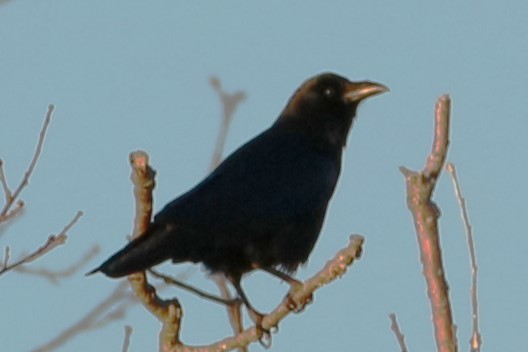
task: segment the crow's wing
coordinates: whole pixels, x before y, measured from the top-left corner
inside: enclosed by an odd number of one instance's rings
[[[330,197],[333,193],[340,172],[341,150],[317,148],[301,134],[272,127],[243,146],[231,155],[200,183],[188,192],[168,204],[156,215],[154,223],[171,229],[165,236],[166,243],[173,248],[173,261],[202,261],[215,269],[214,259],[207,260],[207,254],[225,256],[225,251],[231,251],[234,255],[259,257],[259,246],[283,248],[278,242],[290,241],[292,246],[300,246],[298,256],[305,257],[298,260],[292,256],[292,262],[304,261],[318,236]],[[271,256],[281,256],[277,252]]]

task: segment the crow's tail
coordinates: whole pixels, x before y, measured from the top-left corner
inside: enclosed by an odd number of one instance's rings
[[[171,236],[167,236],[165,226],[160,226],[152,223],[146,233],[131,242],[121,250],[115,254],[98,267],[85,275],[90,275],[97,272],[101,272],[110,277],[115,278],[122,277],[137,272],[145,270],[170,258],[170,246],[167,242]]]

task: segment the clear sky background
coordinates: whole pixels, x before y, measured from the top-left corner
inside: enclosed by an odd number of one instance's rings
[[[474,228],[479,267],[480,319],[485,351],[520,351],[526,348],[528,305],[527,259],[528,245],[526,166],[528,117],[526,105],[528,86],[528,1],[290,1],[249,2],[245,1],[29,1],[13,0],[0,3],[0,151],[11,186],[19,181],[31,158],[48,104],[57,104],[40,162],[23,197],[28,211],[2,232],[0,246],[11,245],[13,258],[41,245],[49,234],[59,232],[79,209],[86,214],[71,231],[68,243],[30,266],[59,270],[71,265],[95,244],[102,246],[100,254],[73,277],[54,285],[43,279],[11,272],[0,278],[0,346],[3,351],[29,351],[45,343],[76,322],[114,289],[118,282],[101,276],[85,278],[83,273],[123,246],[130,231],[134,205],[129,178],[128,153],[139,148],[147,150],[158,173],[155,210],[199,181],[207,172],[220,122],[221,106],[208,78],[218,75],[227,91],[245,90],[247,97],[237,112],[225,146],[227,154],[273,123],[291,94],[307,77],[329,70],[354,79],[371,79],[388,85],[392,92],[366,101],[361,107],[345,154],[343,172],[318,243],[307,265],[298,272],[298,278],[310,277],[347,242],[350,232],[366,236],[364,255],[341,280],[315,293],[315,302],[302,314],[288,317],[273,338],[273,351],[398,351],[398,346],[390,329],[389,313],[396,312],[411,352],[435,350],[429,309],[413,225],[406,206],[404,180],[397,166],[421,169],[431,145],[434,102],[440,94],[449,93],[453,99],[450,160],[456,164]],[[450,178],[444,173],[434,196],[442,210],[441,225],[445,262],[461,351],[468,350],[471,325],[469,294],[470,272],[466,239]],[[134,305],[123,318],[100,329],[85,332],[57,350],[62,351],[121,351],[124,324],[134,327],[130,351],[157,351],[159,324],[144,308]],[[179,297],[185,310],[182,338],[188,344],[208,344],[230,334],[224,308],[174,289],[166,295]],[[265,274],[255,274],[243,282],[256,306],[265,311],[274,308],[289,288]],[[190,283],[215,291],[203,272],[184,265],[163,267],[173,274],[191,271]]]

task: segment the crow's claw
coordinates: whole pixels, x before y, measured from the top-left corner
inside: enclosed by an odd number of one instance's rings
[[[311,303],[313,300],[313,295],[312,293],[302,301],[297,301],[293,299],[294,291],[300,287],[292,285],[290,292],[286,295],[285,299],[287,307],[289,310],[294,312],[295,313],[299,313],[303,311],[307,305]]]
[[[264,315],[261,314],[257,312],[253,312],[255,320],[255,329],[259,343],[266,349],[270,348],[272,344],[271,329],[265,329],[262,325],[262,323]]]

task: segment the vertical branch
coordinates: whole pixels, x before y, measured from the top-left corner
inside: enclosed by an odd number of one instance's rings
[[[222,115],[222,121],[216,144],[215,150],[213,156],[210,167],[211,171],[219,164],[222,159],[222,155],[229,127],[235,112],[239,105],[246,97],[245,93],[241,91],[230,94],[226,92],[222,89],[220,80],[215,77],[210,77],[210,83],[212,87],[218,94],[221,100],[223,110]]]
[[[472,314],[472,335],[470,339],[470,352],[480,352],[482,343],[482,339],[479,330],[479,315],[478,306],[477,283],[477,274],[478,270],[473,232],[469,219],[465,199],[462,194],[457,175],[455,165],[449,162],[445,167],[451,176],[455,190],[455,194],[460,206],[461,216],[465,227],[470,255],[471,270],[472,274],[471,292]]]
[[[142,303],[162,324],[162,329],[160,333],[160,351],[164,351],[174,347],[180,343],[179,338],[180,323],[182,315],[182,309],[177,299],[163,300],[159,298],[154,287],[148,283],[145,272],[140,272],[127,276],[132,289]],[[145,233],[150,223],[152,212],[152,191],[155,186],[155,172],[149,165],[149,159],[148,154],[142,151],[137,151],[130,154],[130,161],[132,170],[131,179],[134,186],[134,194],[136,202],[136,214],[134,222],[133,238],[137,238]]]
[[[405,338],[402,332],[401,331],[396,318],[396,314],[392,313],[389,316],[389,317],[391,321],[391,329],[394,333],[399,345],[400,345],[401,352],[408,352],[408,350],[405,342]]]
[[[7,183],[7,179],[5,175],[5,173],[3,169],[3,161],[4,160],[0,159],[0,183],[2,186],[3,191],[5,196],[5,199],[6,203],[10,201],[11,201],[12,194],[9,187]]]
[[[426,177],[437,178],[441,171],[446,159],[449,142],[450,109],[451,103],[450,98],[446,95],[439,98],[435,108],[435,125],[434,138],[432,150],[427,159],[426,164],[422,172]]]
[[[127,352],[129,351],[130,341],[133,330],[131,326],[127,325],[126,325],[124,329],[125,331],[125,335],[122,350],[122,352]]]
[[[424,274],[427,286],[427,290],[431,306],[437,347],[438,352],[456,352],[457,348],[447,284],[445,276],[439,239],[438,220],[441,212],[431,198],[436,184],[436,180],[440,173],[446,158],[449,139],[450,98],[445,95],[438,99],[435,111],[435,129],[433,146],[424,168],[421,172],[412,171],[404,167],[399,167],[406,180],[407,194],[407,205],[413,216]]]
[[[155,187],[155,180],[156,172],[150,167],[148,154],[142,151],[138,151],[130,153],[130,162],[132,170],[131,176],[131,180],[134,186],[135,206],[135,213],[133,233],[133,237],[134,239],[142,235],[147,230],[151,220],[153,199],[152,192]]]

